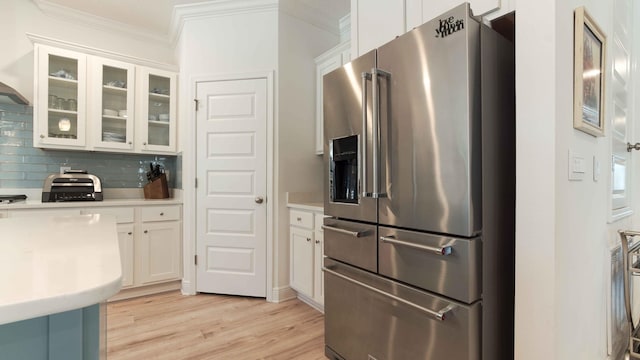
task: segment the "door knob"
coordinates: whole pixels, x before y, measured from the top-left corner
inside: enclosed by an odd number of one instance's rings
[[[632,143],[627,143],[627,151],[630,152],[632,151],[630,150],[640,150],[640,143],[630,144]]]
[[[256,197],[255,200],[255,202],[259,204],[263,203],[264,200],[263,197]]]

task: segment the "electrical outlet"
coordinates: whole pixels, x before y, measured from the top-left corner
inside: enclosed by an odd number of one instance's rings
[[[71,170],[71,167],[69,166],[61,166],[60,169],[60,173],[63,174],[66,172],[64,171]]]

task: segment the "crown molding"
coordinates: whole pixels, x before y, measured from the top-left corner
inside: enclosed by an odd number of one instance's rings
[[[309,23],[319,28],[340,37],[340,30],[338,22],[317,9],[308,5],[304,2],[293,0],[291,1],[280,1],[280,7],[282,11],[305,22]]]
[[[194,4],[176,5],[173,9],[169,33],[169,40],[172,45],[176,44],[186,22],[187,21],[242,14],[266,12],[273,11],[278,9],[278,0],[214,0]]]
[[[85,54],[94,55],[143,66],[148,66],[169,71],[177,72],[179,69],[177,65],[164,63],[152,60],[127,55],[111,51],[88,46],[67,41],[60,40],[32,33],[26,33],[27,38],[33,43],[36,44],[46,45],[73,51],[80,52]]]
[[[127,36],[131,36],[143,41],[152,41],[167,45],[170,43],[166,35],[160,35],[139,27],[108,19],[51,2],[47,0],[32,0],[41,11],[46,15],[59,19],[93,28],[109,32],[116,32]]]

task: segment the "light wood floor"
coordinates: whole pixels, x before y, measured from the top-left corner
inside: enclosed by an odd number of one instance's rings
[[[182,296],[178,291],[110,303],[107,307],[107,360],[150,359],[187,360],[231,359],[236,360],[271,359],[300,359],[307,360],[324,359],[324,319],[322,314],[296,299],[277,304],[269,303],[263,299],[201,294],[194,296]]]

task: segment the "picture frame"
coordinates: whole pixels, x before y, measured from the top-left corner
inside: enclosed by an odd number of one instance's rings
[[[605,128],[604,109],[606,49],[606,37],[604,33],[589,14],[584,7],[579,7],[574,12],[574,120],[573,124],[574,128],[596,137],[604,136]]]

